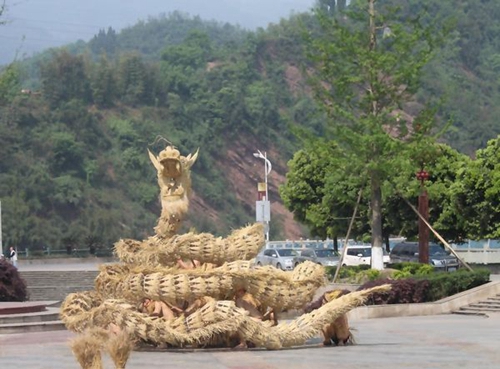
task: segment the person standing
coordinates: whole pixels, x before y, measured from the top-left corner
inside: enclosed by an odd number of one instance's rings
[[[11,245],[10,250],[9,257],[12,264],[13,265],[17,268],[17,253],[15,249]]]

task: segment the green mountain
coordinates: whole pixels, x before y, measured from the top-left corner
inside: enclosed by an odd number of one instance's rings
[[[263,30],[248,32],[239,28],[175,14],[141,23],[117,33],[110,29],[102,31],[91,41],[45,52],[34,58],[5,68],[0,77],[0,198],[2,202],[4,242],[22,249],[61,248],[70,245],[84,246],[91,244],[109,247],[120,237],[143,238],[151,234],[160,211],[155,171],[147,155],[147,148],[157,153],[164,148],[167,139],[185,155],[200,149],[199,158],[192,169],[194,195],[184,231],[190,227],[222,235],[254,220],[257,181],[263,181],[264,164],[252,155],[257,150],[265,151],[274,166],[269,179],[272,208],[271,239],[295,238],[307,235],[283,206],[277,191],[287,171],[286,164],[300,144],[292,133],[292,127],[309,129],[319,135],[323,133],[324,119],[315,106],[301,72],[305,59],[302,52],[302,27],[314,24],[310,14],[299,14]],[[440,121],[452,120],[452,127],[443,138],[460,151],[471,153],[500,133],[500,126],[495,122],[499,72],[496,68],[496,19],[500,6],[493,1],[475,2],[430,1],[430,10],[435,18],[455,17],[457,26],[449,41],[428,66],[422,89],[416,96],[416,103],[437,96],[444,99],[439,114]],[[419,1],[408,1],[406,12],[418,11]],[[470,23],[472,16],[481,17],[481,24]],[[468,51],[471,46],[477,47],[476,53]]]

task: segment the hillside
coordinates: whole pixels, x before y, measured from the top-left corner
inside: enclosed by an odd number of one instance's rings
[[[102,31],[93,40],[44,53],[23,63],[10,65],[0,76],[0,198],[2,202],[4,241],[22,248],[39,249],[44,247],[63,248],[69,244],[88,245],[91,241],[107,248],[120,237],[142,238],[150,234],[160,211],[155,173],[147,155],[147,148],[157,153],[166,145],[157,137],[161,136],[173,143],[185,155],[200,148],[200,156],[193,168],[194,194],[186,230],[191,227],[221,235],[254,220],[257,181],[263,180],[263,163],[251,154],[257,150],[266,151],[274,167],[269,179],[272,208],[271,239],[295,238],[308,236],[283,207],[278,190],[287,172],[287,162],[300,145],[292,132],[292,127],[304,127],[321,136],[325,123],[311,98],[300,70],[305,61],[302,52],[301,24],[311,24],[311,17],[304,13],[257,32],[242,31],[237,28],[177,15],[149,20],[120,32]],[[494,85],[499,73],[490,61],[498,50],[488,36],[496,31],[494,15],[499,6],[490,2],[472,8],[460,7],[453,11],[459,21],[453,36],[428,67],[422,89],[416,97],[417,103],[437,96],[446,98],[439,111],[440,122],[452,119],[452,127],[443,138],[462,152],[470,153],[500,133],[496,120],[498,105],[493,103],[500,92]],[[470,34],[466,20],[472,13],[485,15],[478,34]],[[465,48],[472,42],[482,43],[489,52],[473,60]],[[452,1],[434,2],[436,18],[450,12]],[[22,88],[29,88],[31,93],[21,93]]]

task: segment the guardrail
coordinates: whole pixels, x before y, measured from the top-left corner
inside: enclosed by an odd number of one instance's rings
[[[453,244],[451,245],[454,249],[465,262],[473,264],[500,264],[500,240],[482,240],[472,241],[473,240],[460,244]],[[333,248],[333,240],[297,240],[269,241],[264,248],[291,248],[295,249],[310,248]],[[390,238],[390,248],[398,242],[402,242],[405,238]],[[338,241],[339,251],[343,248],[343,241]],[[348,244],[362,244],[360,243],[349,239]]]
[[[112,256],[113,254],[112,249],[96,249],[92,254],[89,248],[77,248],[73,249],[69,252],[65,249],[61,249],[53,250],[49,248],[42,250],[32,250],[28,249],[17,251],[18,257],[27,259],[32,258],[51,258],[70,257],[77,258],[81,257],[98,256]]]

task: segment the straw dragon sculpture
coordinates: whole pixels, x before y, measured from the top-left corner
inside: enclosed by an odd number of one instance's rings
[[[226,239],[205,233],[176,234],[188,209],[191,189],[190,169],[196,160],[198,153],[184,157],[171,145],[156,156],[149,151],[150,158],[157,171],[162,210],[154,235],[142,241],[127,239],[115,243],[115,252],[122,263],[101,266],[100,273],[95,281],[95,291],[69,294],[61,306],[61,317],[67,328],[80,334],[72,341],[72,349],[82,368],[102,368],[101,352],[108,351],[117,368],[124,368],[130,353],[136,343],[140,341],[156,345],[167,345],[175,347],[202,347],[216,343],[229,344],[231,337],[250,344],[271,349],[300,345],[353,308],[363,304],[372,293],[387,290],[386,286],[364,291],[354,292],[328,302],[319,308],[292,321],[278,323],[255,318],[235,302],[235,291],[243,290],[260,303],[260,310],[278,314],[286,310],[301,309],[312,301],[315,291],[326,282],[323,267],[309,262],[302,263],[290,273],[270,267],[255,267],[252,261],[264,244],[263,226],[258,223],[233,231]],[[171,306],[184,306],[184,310],[171,319],[151,315],[137,307],[146,299],[162,302]],[[179,259],[199,262],[189,269],[180,268]],[[197,307],[188,312],[190,306]]]

